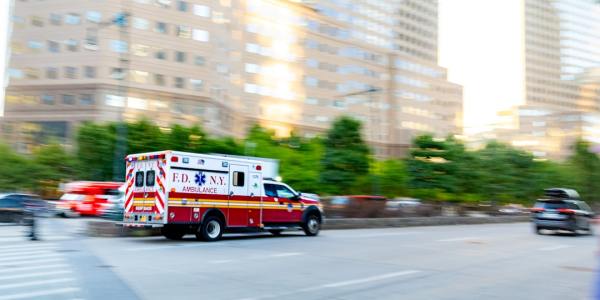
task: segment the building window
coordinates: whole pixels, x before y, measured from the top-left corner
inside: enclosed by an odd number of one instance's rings
[[[53,105],[55,102],[55,97],[54,95],[44,94],[41,96],[41,100],[42,104],[51,105]]]
[[[29,41],[27,42],[27,46],[31,51],[31,52],[35,53],[39,53],[43,47],[43,43],[41,42],[33,41]]]
[[[210,15],[210,8],[207,6],[203,5],[195,4],[193,8],[193,11],[194,15],[195,15],[203,17],[209,17]]]
[[[168,27],[166,23],[162,22],[156,22],[155,31],[159,33],[167,34],[168,32]]]
[[[179,37],[188,39],[191,38],[192,33],[191,28],[192,27],[182,25],[178,25],[176,28],[176,35]]]
[[[154,74],[154,80],[155,84],[160,86],[164,86],[166,82],[165,81],[165,76],[161,74]]]
[[[128,46],[127,42],[119,40],[111,40],[110,43],[110,47],[113,52],[122,53],[126,53],[128,50]]]
[[[155,57],[158,59],[164,60],[168,58],[167,57],[166,51],[162,50],[155,52]]]
[[[40,73],[39,69],[31,68],[26,68],[25,67],[24,72],[26,79],[35,80],[35,79],[39,79],[40,75]]]
[[[158,6],[165,8],[169,8],[171,3],[171,0],[155,0],[155,4]]]
[[[148,56],[150,48],[149,46],[141,44],[133,44],[132,47],[132,53],[137,56],[145,57]]]
[[[178,1],[177,5],[177,9],[182,12],[187,12],[188,8],[188,3],[184,1]]]
[[[100,12],[96,11],[88,11],[86,14],[86,18],[89,22],[96,23],[100,23],[101,21],[102,15]]]
[[[260,73],[260,66],[256,64],[248,63],[246,63],[245,66],[245,71],[248,73],[257,74],[255,73]]]
[[[144,71],[135,70],[131,70],[130,75],[131,73],[131,79],[133,82],[140,83],[147,83],[148,81],[149,73]]]
[[[78,51],[78,41],[73,39],[67,39],[69,40],[65,40],[64,42],[68,51],[74,52]]]
[[[93,94],[82,94],[80,97],[80,104],[83,105],[93,105],[95,102],[95,98]]]
[[[124,107],[125,103],[125,97],[116,95],[109,94],[105,96],[105,101],[106,105],[116,107]]]
[[[9,78],[20,79],[22,79],[24,76],[23,71],[19,69],[11,68],[9,68],[8,71]]]
[[[318,86],[319,82],[319,80],[317,78],[309,76],[306,76],[305,79],[305,84],[308,86],[314,87]]]
[[[96,36],[88,36],[87,38],[86,36],[84,48],[87,50],[95,51],[98,50],[98,41]]]
[[[77,69],[74,67],[64,67],[65,77],[71,79],[75,79],[77,76]]]
[[[49,79],[57,79],[58,77],[58,68],[54,67],[48,67],[46,70],[46,77]]]
[[[59,14],[51,13],[50,16],[50,24],[55,25],[61,25],[62,23],[62,16]]]
[[[175,87],[178,88],[185,88],[185,80],[181,77],[175,77]]]
[[[209,41],[209,34],[207,31],[198,29],[194,29],[193,32],[193,39],[197,41],[205,42]]]
[[[137,29],[143,30],[147,30],[149,27],[149,21],[143,18],[140,18],[137,17],[133,18],[133,27]]]
[[[80,24],[81,20],[81,18],[79,14],[71,13],[69,13],[65,15],[65,21],[64,19],[65,24],[76,25]]]
[[[202,91],[203,89],[203,80],[199,79],[190,79],[190,85],[192,86],[193,90],[198,91]]]
[[[62,95],[62,103],[66,105],[74,105],[75,103],[75,96],[73,95],[64,94],[66,95]]]
[[[60,51],[60,47],[58,42],[54,41],[48,41],[48,51],[54,53],[58,53]]]
[[[90,66],[85,66],[84,69],[84,76],[87,78],[96,78],[96,67]]]
[[[186,54],[185,52],[177,51],[175,53],[175,60],[178,62],[182,62],[182,63],[186,61]]]
[[[113,79],[121,80],[125,78],[126,75],[123,69],[121,68],[112,68],[110,77]]]
[[[196,66],[197,65],[201,66],[205,65],[205,58],[202,56],[200,56],[196,55],[194,61]]]
[[[32,16],[31,19],[31,25],[34,26],[39,27],[43,27],[44,25],[43,19],[40,17],[36,16]]]

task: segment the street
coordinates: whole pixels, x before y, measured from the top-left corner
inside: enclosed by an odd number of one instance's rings
[[[590,299],[595,272],[597,243],[595,236],[539,235],[533,233],[529,223],[322,231],[318,237],[310,237],[294,232],[275,237],[268,234],[250,235],[227,235],[222,241],[214,243],[197,242],[192,235],[182,241],[169,241],[161,237],[115,238],[90,238],[82,235],[85,219],[46,219],[41,222],[41,242],[26,241],[23,227],[0,226],[0,299],[169,299]]]

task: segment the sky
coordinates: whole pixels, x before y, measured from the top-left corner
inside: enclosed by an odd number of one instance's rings
[[[4,96],[5,98],[4,88],[7,83],[7,78],[5,78],[5,72],[7,60],[6,53],[7,55],[7,35],[8,31],[9,9],[9,5],[12,0],[0,0],[0,79],[2,83],[2,89],[0,92],[0,117],[4,116]]]
[[[523,48],[524,32],[522,0],[439,0],[439,64],[448,69],[449,80],[463,86],[465,134],[478,133],[500,125],[503,119],[499,118],[496,112],[505,111],[524,102],[524,53]]]

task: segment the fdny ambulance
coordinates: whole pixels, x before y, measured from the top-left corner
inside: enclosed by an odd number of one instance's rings
[[[150,153],[132,154],[126,157],[126,190],[123,225],[134,227],[159,227],[166,238],[175,240],[182,239],[185,234],[195,234],[197,239],[208,241],[218,241],[224,232],[237,232],[268,231],[275,235],[289,229],[301,229],[309,236],[316,236],[319,232],[322,221],[322,207],[318,200],[305,197],[284,183],[263,178],[263,162],[237,157],[198,154],[174,151],[162,151]]]

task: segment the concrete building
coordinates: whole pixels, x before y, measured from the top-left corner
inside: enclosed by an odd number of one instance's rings
[[[173,1],[169,0],[23,1],[14,2],[13,28],[11,41],[10,84],[7,90],[5,116],[1,121],[3,136],[24,152],[50,135],[69,144],[80,121],[131,121],[145,116],[162,126],[173,124],[201,124],[210,134],[243,137],[248,127],[256,123],[275,130],[278,135],[285,136],[293,131],[308,137],[324,132],[338,115],[349,115],[363,121],[365,138],[373,145],[376,154],[381,157],[403,155],[415,133],[431,132],[443,136],[461,132],[462,88],[446,81],[446,70],[437,65],[435,53],[436,27],[435,1],[425,1],[427,13],[417,3],[404,8],[394,1],[316,1],[253,0],[201,0]],[[124,13],[129,14],[127,26],[119,26],[113,23]],[[423,29],[429,31],[427,41],[399,37],[411,35],[420,37]],[[400,14],[402,10],[419,12],[414,14]]]

